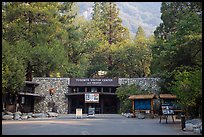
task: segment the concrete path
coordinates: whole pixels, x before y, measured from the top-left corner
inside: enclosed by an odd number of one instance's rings
[[[152,119],[147,119],[127,118],[121,115],[117,114],[96,114],[94,118],[87,118],[86,115],[83,115],[83,118],[76,118],[74,114],[65,114],[60,116],[56,118],[51,118],[24,120],[19,121],[11,120],[2,120],[2,135],[198,135],[192,132],[181,131],[180,120],[175,120],[175,124],[170,118],[167,125],[164,119],[161,124],[158,118]]]

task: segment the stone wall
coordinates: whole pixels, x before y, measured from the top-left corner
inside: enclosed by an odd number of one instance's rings
[[[33,78],[33,81],[40,83],[40,85],[36,87],[35,92],[42,96],[44,96],[44,98],[40,99],[41,100],[37,99],[35,101],[34,112],[45,112],[52,111],[52,107],[50,107],[51,102],[54,102],[56,107],[57,107],[57,112],[60,113],[65,113],[66,115],[68,108],[68,101],[65,95],[68,91],[68,84],[70,83],[70,79],[68,78],[50,78],[37,77]],[[53,95],[51,97],[49,89],[53,89],[55,91]]]

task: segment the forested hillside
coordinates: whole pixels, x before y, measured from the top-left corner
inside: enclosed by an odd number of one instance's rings
[[[119,17],[121,17],[122,21],[122,24],[128,28],[130,32],[131,36],[134,36],[139,26],[142,26],[145,31],[147,36],[151,36],[156,28],[156,26],[158,26],[161,21],[160,15],[161,16],[160,12],[161,2],[116,2],[117,5],[120,10]],[[79,7],[79,13],[89,19],[91,18],[92,7],[94,3],[92,2],[77,2],[77,3]]]

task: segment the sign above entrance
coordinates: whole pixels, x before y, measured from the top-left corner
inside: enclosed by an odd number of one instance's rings
[[[114,78],[113,79],[109,78],[71,78],[70,81],[70,86],[118,86],[118,79]]]
[[[85,103],[99,103],[99,94],[97,93],[89,93],[85,94]]]

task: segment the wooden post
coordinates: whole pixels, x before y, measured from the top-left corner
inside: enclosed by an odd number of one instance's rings
[[[104,112],[103,110],[104,108],[103,104],[104,106],[104,100],[103,102],[104,98],[103,97],[105,96],[101,95],[100,97],[101,103],[101,114],[105,113]]]
[[[135,117],[135,109],[134,98],[132,101],[132,107],[133,117]]]
[[[150,113],[153,114],[153,99],[151,99],[151,108]]]

